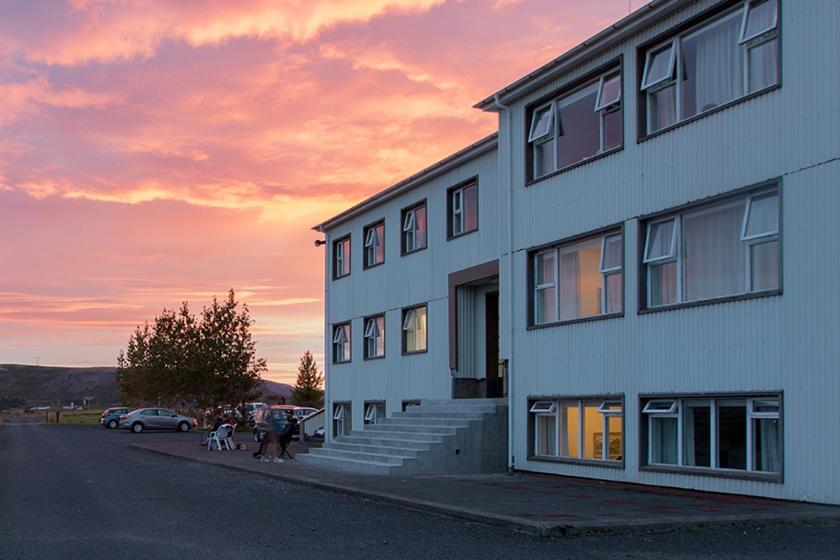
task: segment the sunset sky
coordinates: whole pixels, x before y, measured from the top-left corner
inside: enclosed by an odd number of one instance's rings
[[[177,1],[151,0],[0,0],[0,363],[34,363],[39,356],[41,365],[112,365],[134,326],[187,299],[197,312],[210,297],[234,288],[253,313],[259,355],[269,361],[269,379],[292,381],[300,353],[310,348],[323,363],[323,248],[314,248],[311,226],[495,130],[495,117],[471,108],[474,103],[628,14],[628,0],[259,0]],[[632,10],[646,1],[632,0]]]

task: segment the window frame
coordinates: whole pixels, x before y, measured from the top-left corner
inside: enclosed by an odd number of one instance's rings
[[[771,30],[737,45],[743,61],[742,84],[744,93],[740,96],[709,109],[681,119],[680,92],[681,73],[680,62],[680,39],[697,31],[732,12],[744,10],[749,0],[729,0],[705,10],[688,20],[676,25],[648,41],[636,47],[637,135],[637,144],[686,125],[754,98],[771,92],[782,87],[783,78],[782,67],[781,0],[776,3],[775,27]],[[676,41],[676,76],[669,85],[656,84],[643,88],[648,54],[669,42]],[[749,92],[750,79],[749,62],[750,50],[776,39],[776,56],[775,83]],[[676,122],[650,132],[649,93],[653,93],[670,85],[676,85]]]
[[[338,280],[350,276],[352,272],[352,237],[351,233],[348,233],[332,241],[332,257],[331,261],[332,265],[332,280]],[[343,265],[346,260],[347,264],[347,273],[343,274],[339,274],[338,262],[339,258],[338,246],[342,246],[341,255],[341,261]],[[346,241],[349,252],[349,255],[344,255],[343,245]]]
[[[385,335],[386,327],[386,315],[383,311],[383,313],[376,314],[364,317],[363,322],[364,329],[363,334],[363,360],[371,360],[382,359],[386,357],[387,349],[387,344]],[[368,335],[368,330],[370,322],[375,322],[378,318],[382,318],[383,327],[380,332],[379,337],[373,337],[374,349],[376,345],[376,338],[382,338],[383,342],[383,349],[382,354],[378,354],[370,355],[368,345],[371,339]]]
[[[715,196],[681,205],[674,208],[648,215],[639,217],[638,222],[640,258],[637,259],[638,289],[637,315],[750,299],[779,296],[783,294],[783,194],[784,190],[781,178],[776,178]],[[739,229],[739,240],[742,244],[746,255],[745,260],[746,271],[744,281],[745,291],[738,293],[688,301],[684,301],[684,270],[682,220],[685,215],[727,204],[742,199],[746,199],[743,219],[745,220],[753,197],[761,197],[775,192],[777,203],[777,232],[747,240],[740,238],[745,226],[743,222]],[[753,290],[751,265],[752,251],[755,246],[773,242],[778,242],[778,272],[779,284],[777,288]],[[648,267],[676,262],[676,303],[653,306],[649,304],[651,280]],[[672,257],[657,259],[646,262],[650,225],[667,221],[675,219],[674,235],[676,242]]]
[[[334,323],[332,326],[332,331],[331,352],[332,364],[338,365],[352,362],[352,321],[343,321],[345,322]],[[348,355],[341,360],[337,360],[336,344],[347,344]],[[338,342],[336,339],[340,332],[344,332],[343,330],[339,331],[339,329],[343,329],[345,326],[347,329],[347,333],[345,334],[346,340],[345,342]]]
[[[447,241],[466,236],[479,230],[479,209],[480,203],[479,199],[480,193],[478,175],[465,181],[459,183],[447,189],[446,193],[447,223]],[[469,230],[465,230],[466,225],[465,212],[465,201],[464,190],[474,186],[476,190],[475,228]],[[454,215],[455,213],[453,196],[460,191],[461,207],[459,213],[462,224],[462,229],[460,233],[455,233],[454,222]],[[427,223],[428,221],[428,208],[427,210]]]
[[[418,354],[423,354],[428,352],[428,333],[429,317],[428,302],[403,308],[401,311],[401,321],[400,325],[401,331],[401,354],[404,356],[408,356]],[[420,350],[407,351],[407,330],[405,327],[407,318],[409,313],[415,312],[415,329],[416,327],[416,311],[419,309],[425,309],[426,317],[426,328],[424,334],[424,348]]]
[[[333,408],[332,431],[332,438],[344,437],[352,434],[352,403],[349,401],[334,401],[332,404]],[[336,433],[336,429],[339,424],[342,428],[340,435]]]
[[[771,39],[763,37],[774,33],[778,33],[780,16],[779,13],[779,0],[744,0],[744,5],[739,35],[739,45],[744,45],[758,39],[764,39],[759,42],[764,42]],[[753,7],[753,5],[765,1],[776,2],[776,8],[773,12],[773,18],[771,26],[764,30],[746,37],[746,30],[750,11]]]
[[[624,469],[627,449],[626,401],[623,394],[611,394],[607,395],[571,396],[531,396],[527,397],[528,425],[528,461],[575,464],[606,468]],[[583,458],[584,444],[585,421],[578,421],[578,457],[567,457],[560,455],[561,443],[561,428],[560,413],[563,404],[577,403],[579,419],[585,418],[583,411],[586,406],[601,401],[597,411],[601,416],[601,434],[608,434],[609,417],[621,417],[622,431],[622,438],[621,460],[609,459],[609,442],[602,439],[602,459]],[[536,455],[539,443],[538,438],[537,421],[538,416],[555,416],[555,445],[556,455]],[[550,411],[533,411],[537,404],[550,402],[554,405]],[[622,409],[604,411],[606,406],[614,406],[619,405]]]
[[[526,122],[531,124],[524,128],[525,182],[526,187],[623,150],[625,144],[626,116],[623,55],[619,55],[585,75],[568,83],[525,107]],[[603,78],[611,76],[616,73],[620,74],[619,102],[597,110],[593,107],[594,112],[600,113],[599,151],[593,155],[562,167],[557,166],[557,144],[556,140],[559,135],[558,111],[556,105],[558,101],[593,83],[598,82],[598,94],[596,104],[599,100]],[[604,116],[617,110],[622,110],[622,131],[620,143],[616,147],[605,148],[604,125]],[[534,164],[535,152],[534,147],[548,142],[554,142],[552,153],[553,169],[537,177]],[[537,138],[532,138],[532,132],[534,115],[549,106],[552,112],[551,133]]]
[[[362,255],[363,267],[363,271],[384,264],[386,259],[385,248],[385,219],[382,218],[363,227],[363,233],[362,237],[363,247]],[[369,235],[373,233],[375,239],[375,231],[378,227],[382,227],[382,260],[378,262],[370,262],[368,258],[368,248],[369,250],[368,239]],[[374,243],[374,256],[375,254],[375,245]]]
[[[784,483],[785,466],[784,431],[784,392],[772,392],[671,394],[639,394],[640,430],[639,471],[661,472]],[[720,459],[718,455],[719,447],[718,411],[722,404],[736,400],[743,401],[746,409],[745,422],[745,469],[722,468],[717,466]],[[685,465],[684,443],[684,417],[685,411],[691,403],[707,402],[710,409],[710,439],[709,444],[710,466]],[[774,419],[779,421],[779,435],[778,458],[780,462],[779,472],[755,470],[755,453],[754,420]],[[651,441],[652,424],[649,419],[658,417],[665,418],[677,418],[677,464],[651,463],[652,450]],[[677,411],[672,413],[644,412],[650,402],[672,400],[677,401]],[[777,401],[777,410],[773,412],[754,412],[755,401]]]
[[[375,425],[380,418],[385,418],[386,418],[387,414],[386,402],[383,400],[373,400],[369,401],[364,401],[365,411],[363,419],[363,425]],[[379,415],[379,407],[382,406],[383,414],[381,417]]]
[[[626,276],[627,272],[626,253],[626,234],[623,222],[528,249],[527,274],[526,283],[528,287],[527,300],[527,330],[534,330],[587,322],[619,318],[624,317],[627,305]],[[559,251],[565,246],[569,246],[600,237],[601,255],[599,259],[599,273],[601,277],[601,314],[564,320],[560,320]],[[622,238],[622,268],[608,271],[600,271],[604,253],[604,242],[606,238],[620,235]],[[555,320],[541,323],[536,323],[536,290],[551,288],[555,288]],[[607,292],[606,287],[607,277],[616,274],[622,274],[622,308],[620,312],[605,313]],[[554,284],[537,285],[535,259],[538,254],[553,253],[554,263]]]
[[[427,249],[429,245],[428,210],[427,199],[423,199],[401,209],[400,216],[400,242],[401,256],[406,256]],[[416,247],[416,234],[417,230],[416,225],[416,212],[420,207],[425,207],[426,234],[425,245],[421,247]],[[413,232],[412,236],[414,246],[411,250],[407,250],[406,235],[408,232],[405,225],[410,214],[411,215]]]

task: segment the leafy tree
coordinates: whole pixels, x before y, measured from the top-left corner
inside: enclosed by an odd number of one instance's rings
[[[310,351],[306,351],[301,357],[298,369],[297,379],[292,394],[292,402],[297,405],[302,406],[308,406],[318,408],[322,408],[324,393],[322,387],[324,379],[323,374],[318,371],[316,361]]]
[[[214,297],[210,306],[204,307],[198,319],[191,313],[186,302],[176,311],[164,309],[152,323],[136,328],[129,340],[126,350],[119,353],[117,377],[123,398],[126,402],[143,402],[190,408],[204,409],[220,404],[243,405],[254,398],[262,375],[267,370],[265,361],[256,357],[256,348],[250,331],[253,321],[246,305],[239,306],[234,291],[230,290],[227,298],[221,303]]]

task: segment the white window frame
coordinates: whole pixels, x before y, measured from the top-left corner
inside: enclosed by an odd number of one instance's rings
[[[559,317],[558,290],[558,256],[556,248],[540,251],[534,254],[533,258],[534,266],[534,292],[533,296],[534,300],[534,324],[550,324],[557,321]],[[554,319],[550,321],[536,322],[536,311],[539,291],[552,288],[555,290],[555,300]],[[538,278],[539,272],[537,264],[538,260],[541,255],[551,255],[553,262],[553,282],[538,283]]]
[[[646,54],[645,65],[643,74],[641,90],[646,92],[658,86],[669,83],[675,79],[675,67],[677,58],[678,36],[649,49]],[[670,48],[670,56],[668,66],[669,72],[662,77],[652,82],[648,82],[650,68],[654,55],[664,51]]]
[[[366,346],[365,347],[365,358],[367,359],[384,357],[384,347],[382,355],[377,353],[377,343],[380,338],[384,337],[384,332],[380,330],[377,321],[379,318],[383,318],[383,324],[384,322],[384,315],[378,315],[374,316],[368,317],[365,320],[365,328],[364,337]]]
[[[365,240],[364,244],[365,250],[365,267],[375,266],[384,262],[384,253],[382,261],[377,261],[376,256],[376,251],[379,246],[379,240],[376,231],[378,228],[382,227],[383,231],[383,239],[384,237],[384,222],[379,222],[366,228]]]
[[[602,276],[601,301],[601,314],[604,315],[608,313],[608,277],[612,275],[623,274],[624,268],[624,243],[623,232],[617,232],[603,235],[601,239],[601,251],[599,271]],[[621,252],[620,264],[609,268],[605,267],[606,248],[609,239],[616,238],[620,239]],[[624,289],[622,280],[622,310],[623,312]]]
[[[528,140],[529,143],[535,143],[553,135],[555,115],[555,107],[552,101],[533,110],[531,123]],[[539,115],[546,110],[549,112],[549,119],[548,126],[545,133],[538,135],[536,133],[537,119],[537,115]]]
[[[748,195],[742,222],[740,241],[764,240],[765,241],[769,238],[778,236],[779,232],[780,215],[779,214],[780,202],[779,198],[780,194],[779,190],[767,190],[769,191],[758,192]],[[776,198],[776,229],[772,231],[758,233],[750,236],[747,232],[752,209],[752,201],[757,198]]]
[[[350,248],[350,239],[349,235],[335,241],[333,246],[335,251],[334,262],[335,271],[334,272],[334,278],[337,279],[350,275],[350,269],[349,256],[345,254],[345,242],[348,249]],[[347,265],[347,272],[344,272],[345,265]]]
[[[346,405],[342,403],[334,404],[333,424],[337,429],[334,431],[340,433],[333,433],[333,437],[341,436],[345,436],[346,418]]]
[[[534,454],[539,448],[539,438],[537,426],[537,416],[555,416],[556,436],[555,448],[557,456],[563,459],[568,459],[592,462],[618,464],[621,460],[609,459],[609,418],[614,417],[622,418],[621,426],[622,432],[622,458],[624,454],[624,450],[626,431],[625,423],[623,419],[624,411],[624,405],[620,399],[610,398],[601,401],[597,411],[601,416],[602,444],[601,459],[584,457],[586,422],[585,411],[587,404],[593,403],[593,399],[575,399],[563,398],[552,401],[542,400],[534,402],[529,411],[534,417]],[[577,456],[561,455],[561,442],[565,434],[565,426],[560,420],[560,407],[577,408],[578,413]],[[538,406],[544,406],[551,403],[551,408],[544,410]],[[619,409],[609,409],[610,406],[619,406]]]
[[[773,11],[773,18],[770,27],[746,37],[746,32],[747,24],[750,12],[753,9],[754,5],[764,1],[764,0],[745,0],[744,4],[740,31],[739,36],[739,44],[743,45],[755,39],[771,33],[777,31],[779,21],[778,0],[765,0],[776,5]]]
[[[428,310],[427,305],[420,305],[409,308],[403,310],[404,315],[402,329],[405,334],[402,336],[403,349],[402,347],[403,354],[408,354],[421,353],[427,351],[428,347],[428,332],[424,332],[425,340],[423,341],[424,345],[422,349],[408,350],[408,333],[412,332],[415,338],[415,346],[419,346],[419,342],[417,338],[419,327],[417,311],[422,308],[426,310],[427,326],[428,330]]]
[[[615,72],[603,74],[600,78],[594,111],[599,112],[605,109],[617,106],[621,104],[622,91],[621,74],[620,70],[613,71]],[[606,82],[615,78],[618,78],[618,97],[614,100],[604,100],[603,97],[604,87]]]
[[[644,250],[642,264],[645,268],[646,284],[646,298],[645,307],[651,309],[714,300],[728,297],[771,292],[780,288],[773,288],[762,290],[753,289],[752,266],[752,252],[754,247],[765,243],[780,242],[779,250],[781,253],[781,189],[778,184],[770,188],[762,188],[752,192],[722,199],[709,203],[687,208],[665,218],[654,220],[646,224]],[[683,220],[686,215],[717,208],[744,200],[745,208],[739,235],[739,239],[743,246],[746,256],[745,261],[746,271],[743,289],[738,292],[709,298],[686,301],[684,285],[683,234]],[[745,237],[751,203],[753,198],[761,198],[772,195],[776,196],[778,217],[776,232]],[[651,305],[651,280],[650,267],[671,263],[676,262],[676,300],[673,304]],[[674,226],[671,251],[670,255],[653,258],[648,258],[650,234],[653,225],[666,222],[674,219]]]
[[[591,156],[568,165],[576,165],[581,162],[601,154],[607,151],[606,145],[605,122],[606,115],[616,111],[623,111],[623,99],[622,90],[623,68],[620,66],[611,68],[592,80],[573,89],[564,92],[549,102],[532,109],[531,124],[529,129],[528,142],[532,147],[531,152],[531,170],[532,180],[537,180],[560,170],[557,155],[558,148],[555,140],[564,134],[560,120],[560,105],[565,101],[597,83],[596,102],[593,111],[600,114],[599,123],[599,147],[597,152]],[[619,81],[619,96],[617,100],[611,103],[601,103],[604,82],[618,75]],[[538,175],[537,164],[537,155],[539,146],[554,141],[554,148],[551,154],[551,165],[547,165],[544,173]],[[537,123],[536,116],[546,109],[550,111],[551,116],[547,133],[537,136],[535,128]]]
[[[349,334],[345,332],[345,328],[349,331],[350,327],[350,323],[341,323],[333,326],[333,363],[345,363],[351,361],[350,350],[350,338]],[[346,343],[348,351],[348,356],[344,356],[344,346]],[[339,348],[341,349],[340,353],[341,359],[338,358],[339,352]]]
[[[366,404],[366,408],[364,418],[364,422],[371,424],[376,424],[379,418],[378,413],[378,406],[384,404],[380,402],[370,402]]]
[[[650,399],[644,406],[642,412],[648,416],[647,464],[653,466],[678,467],[701,471],[736,473],[748,475],[761,474],[780,475],[784,467],[784,456],[780,453],[779,459],[781,467],[779,472],[755,470],[754,447],[754,419],[771,419],[780,420],[781,396],[736,396],[684,397],[672,399]],[[718,422],[718,411],[721,406],[741,406],[741,404],[731,404],[741,401],[746,408],[745,431],[746,435],[745,448],[746,458],[745,469],[732,469],[719,467],[718,446],[719,431]],[[690,408],[694,403],[710,407],[710,466],[685,465],[684,453],[684,416],[686,408]],[[677,418],[677,463],[654,463],[653,458],[653,418]],[[754,412],[755,402],[776,402],[777,411]],[[667,411],[649,410],[651,403],[671,402],[675,404]]]
[[[415,205],[408,210],[404,210],[404,215],[402,229],[403,240],[402,243],[403,254],[408,254],[419,250],[428,246],[428,223],[427,224],[427,235],[426,244],[422,247],[418,247],[417,234],[419,228],[417,222],[417,210],[421,208],[426,208],[426,202]],[[426,213],[426,220],[429,221]]]
[[[726,103],[734,102],[755,92],[750,90],[749,57],[752,49],[778,38],[779,22],[778,2],[774,12],[773,27],[745,38],[747,14],[755,0],[745,0],[740,8],[725,11],[702,22],[692,28],[648,49],[645,55],[645,65],[640,90],[645,97],[646,111],[646,134],[650,135],[707,112],[716,111],[716,106],[705,111],[699,110],[693,115],[684,116],[682,102],[683,75],[682,54],[682,41],[714,24],[725,17],[741,17],[738,42],[740,62],[743,68],[741,90],[741,95],[730,100]],[[675,87],[675,122],[653,130],[651,126],[651,95],[669,87]],[[672,49],[669,63],[670,73],[668,78],[661,78],[648,84],[648,76],[653,55],[668,48]],[[777,74],[775,87],[781,78]],[[782,55],[778,52],[777,57]]]
[[[464,233],[464,219],[463,204],[464,196],[463,188],[452,190],[451,195],[452,221],[451,225],[452,231],[452,235],[455,236]],[[456,207],[456,199],[458,203]]]

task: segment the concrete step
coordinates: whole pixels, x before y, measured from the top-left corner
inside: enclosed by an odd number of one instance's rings
[[[409,411],[403,412],[395,412],[390,418],[446,418],[472,420],[481,420],[485,413],[480,411],[470,412],[452,412],[448,411],[430,412],[419,411],[415,409],[410,409]]]
[[[314,448],[309,451],[309,454],[319,456],[327,456],[345,459],[351,459],[361,461],[401,466],[403,462],[404,457],[374,453],[370,453],[324,447],[320,448]]]
[[[451,418],[429,417],[389,417],[378,420],[375,425],[378,426],[389,425],[412,425],[435,426],[448,426],[461,427],[468,426],[470,418]]]
[[[454,435],[458,428],[466,428],[470,426],[465,422],[457,425],[442,426],[436,425],[402,424],[387,424],[385,423],[366,426],[364,432],[389,432],[433,434],[444,435]]]
[[[460,406],[437,404],[430,404],[428,405],[422,405],[409,408],[406,412],[462,412],[485,413],[491,413],[496,412],[500,406],[487,404],[482,405]]]
[[[354,443],[347,443],[336,441],[328,444],[325,448],[335,449],[339,450],[352,451],[385,455],[390,455],[407,458],[416,458],[418,453],[427,449],[423,449],[391,446]],[[400,441],[394,440],[395,444],[403,444]]]
[[[371,461],[367,461],[324,455],[314,455],[310,452],[296,455],[296,459],[303,463],[319,467],[323,467],[333,469],[339,469],[370,474],[389,475],[396,471],[400,466],[387,463],[383,463]]]
[[[399,434],[395,435],[391,432],[386,433],[374,434],[369,431],[367,432],[354,432],[355,435],[339,437],[333,442],[340,443],[370,445],[376,445],[407,448],[421,450],[426,450],[435,445],[443,441],[443,436],[433,435],[426,437],[400,438]]]
[[[422,399],[420,402],[420,406],[453,406],[461,408],[479,406],[507,406],[507,399],[503,398],[501,399]]]

